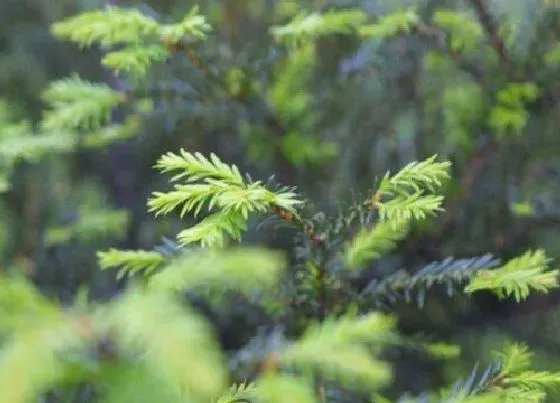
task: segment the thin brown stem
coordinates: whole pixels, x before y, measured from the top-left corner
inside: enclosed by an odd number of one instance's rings
[[[499,32],[499,27],[489,11],[488,7],[483,0],[468,0],[477,13],[480,22],[490,40],[491,45],[499,56],[502,68],[507,74],[511,74],[511,61],[504,42]]]

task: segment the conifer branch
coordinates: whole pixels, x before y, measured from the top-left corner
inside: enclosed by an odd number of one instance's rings
[[[43,98],[52,108],[45,113],[42,123],[42,128],[47,131],[58,131],[67,129],[92,128],[98,128],[104,123],[110,120],[112,111],[117,105],[126,100],[126,96],[102,84],[95,84],[82,80],[77,74],[72,77],[53,82],[43,94]]]
[[[544,250],[539,250],[533,251],[528,251],[521,256],[510,260],[503,266],[497,269],[490,271],[480,271],[477,276],[472,278],[469,284],[465,289],[465,292],[470,293],[483,290],[487,290],[497,294],[499,298],[504,298],[513,296],[517,302],[526,299],[532,291],[536,291],[545,293],[559,286],[558,280],[559,270],[548,270],[548,264],[551,260],[545,256]]]
[[[193,7],[189,13],[178,24],[161,24],[137,10],[114,7],[108,7],[103,10],[97,10],[85,12],[52,25],[51,30],[55,36],[77,43],[82,47],[90,47],[94,44],[99,44],[105,48],[112,48],[118,45],[125,45],[123,49],[110,51],[102,58],[102,63],[117,73],[124,72],[137,76],[143,76],[149,67],[155,63],[167,60],[172,55],[172,50],[184,42],[192,43],[205,38],[207,34],[211,29],[204,16],[198,13],[198,7]]]
[[[209,401],[226,389],[227,374],[219,348],[207,323],[192,311],[183,306],[178,298],[168,293],[131,290],[105,309],[98,312],[98,320],[112,336],[116,343],[116,347],[122,356],[134,358],[139,364],[139,369],[145,368],[152,388],[160,388],[161,396],[170,396],[172,401],[179,401],[191,398],[201,401]],[[122,377],[116,377],[117,386]]]
[[[511,74],[511,61],[505,44],[499,32],[499,29],[487,6],[483,0],[468,0],[477,13],[481,24],[484,28],[490,40],[492,46],[495,50],[501,62],[503,70],[507,74]]]
[[[225,251],[203,250],[187,253],[178,257],[167,267],[150,277],[149,282],[150,287],[161,291],[198,289],[204,287],[221,286],[221,289],[232,289],[247,292],[258,287],[266,288],[277,283],[284,267],[284,258],[280,253],[254,248],[233,248]]]
[[[146,16],[137,9],[124,9],[116,7],[107,7],[106,9],[84,12],[60,22],[55,23],[51,26],[51,30],[54,35],[59,38],[63,38],[77,43],[83,47],[91,47],[95,42],[105,47],[121,44],[139,44],[145,36],[156,35],[158,31],[159,27],[158,23],[152,19]]]
[[[361,266],[369,260],[376,259],[395,247],[396,242],[404,238],[408,232],[408,226],[406,222],[399,221],[398,224],[389,220],[379,222],[372,229],[362,228],[354,238],[347,244],[343,253],[346,264],[351,268],[357,268]]]
[[[451,164],[450,162],[436,162],[437,155],[433,155],[432,157],[420,162],[415,161],[408,164],[394,175],[386,174],[378,187],[378,192],[382,194],[395,192],[399,194],[406,193],[407,189],[412,188],[417,192],[424,188],[428,189],[431,192],[435,192],[437,188],[442,186],[442,181],[450,177],[449,171]]]
[[[448,257],[442,261],[434,262],[423,267],[414,274],[409,274],[406,270],[401,270],[381,280],[373,280],[363,289],[359,296],[360,301],[368,302],[372,299],[378,304],[383,304],[387,301],[395,301],[403,297],[407,302],[411,302],[413,290],[417,293],[416,298],[417,303],[420,308],[424,305],[425,298],[427,290],[437,284],[445,286],[449,297],[454,296],[455,288],[474,276],[479,271],[492,269],[500,264],[492,255],[488,254],[480,257],[468,259],[455,259]]]
[[[159,214],[166,214],[181,206],[181,216],[187,213],[198,215],[204,205],[211,211],[214,207],[219,209],[194,226],[181,232],[177,238],[182,245],[199,242],[204,246],[224,246],[226,234],[235,240],[240,240],[242,232],[246,230],[249,214],[270,211],[282,211],[296,217],[295,207],[302,203],[294,192],[287,189],[269,190],[260,182],[246,182],[235,165],[228,166],[212,153],[210,160],[198,153],[192,154],[181,149],[180,155],[169,153],[160,158],[156,166],[162,172],[168,173],[178,171],[172,178],[172,182],[185,178],[186,185],[175,184],[173,192],[154,192],[152,198],[148,201],[149,211]]]
[[[421,162],[411,162],[395,175],[386,174],[381,181],[376,192],[371,199],[366,202],[370,207],[379,209],[381,220],[389,220],[395,225],[402,221],[406,222],[412,219],[422,219],[429,215],[433,215],[442,210],[441,205],[443,201],[443,196],[430,194],[425,191],[433,192],[442,185],[442,181],[449,177],[450,162],[435,163],[436,155],[435,155]],[[384,196],[393,196],[393,198],[383,202]]]
[[[394,13],[381,17],[377,23],[369,25],[364,25],[359,28],[360,36],[364,38],[372,37],[389,38],[401,33],[408,33],[414,30],[416,25],[420,22],[419,16],[415,9],[411,8],[410,9]]]
[[[322,35],[343,34],[350,34],[357,31],[367,20],[367,14],[360,10],[354,10],[353,9],[337,11],[333,10],[322,14],[318,13],[300,13],[293,18],[288,24],[281,26],[276,26],[271,28],[272,35],[279,40],[295,43],[308,40]]]
[[[321,325],[311,326],[299,341],[288,347],[280,353],[279,361],[285,364],[289,363],[306,372],[313,371],[316,367],[324,376],[347,383],[362,382],[370,387],[386,383],[390,378],[390,373],[386,365],[370,356],[365,348],[368,343],[385,342],[391,338],[394,324],[391,319],[374,313],[360,318],[343,318],[337,321],[327,319]]]
[[[102,270],[106,269],[119,267],[120,269],[117,275],[117,278],[121,278],[127,275],[133,275],[140,272],[147,275],[162,267],[167,261],[166,257],[159,253],[154,251],[144,251],[140,250],[136,251],[123,251],[115,249],[111,249],[105,252],[98,252],[97,255],[99,265]]]

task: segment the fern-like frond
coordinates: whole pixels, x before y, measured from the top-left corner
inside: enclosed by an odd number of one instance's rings
[[[204,246],[224,246],[227,236],[235,240],[240,240],[242,232],[246,230],[248,217],[252,213],[261,213],[278,209],[295,213],[295,206],[302,203],[294,192],[287,189],[272,191],[268,189],[260,182],[245,182],[236,166],[223,163],[216,155],[212,154],[209,159],[199,153],[190,153],[182,149],[179,156],[169,152],[158,160],[156,167],[163,172],[181,171],[172,178],[173,182],[185,178],[186,184],[176,184],[171,192],[154,192],[152,197],[148,202],[149,211],[157,215],[166,214],[182,206],[181,217],[188,212],[197,216],[205,205],[211,211],[214,207],[219,210],[192,227],[182,231],[177,237],[181,245],[199,242]],[[203,183],[192,183],[200,180]]]
[[[141,121],[136,115],[132,115],[120,124],[112,124],[103,127],[95,131],[86,133],[84,137],[80,139],[80,145],[86,148],[102,148],[117,142],[129,139],[135,136],[141,128]]]
[[[506,375],[519,373],[526,370],[530,367],[533,354],[526,345],[517,343],[511,343],[502,351],[497,351],[493,354],[498,357],[502,363],[501,373]]]
[[[104,84],[98,84],[85,81],[75,74],[72,77],[53,82],[42,95],[51,108],[45,114],[41,123],[44,130],[49,131],[58,131],[66,129],[86,128],[97,128],[104,123],[110,120],[112,110],[125,99],[123,95]]]
[[[108,308],[99,311],[99,319],[113,335],[119,351],[130,357],[136,357],[136,362],[148,370],[154,379],[167,385],[168,389],[182,399],[177,401],[210,401],[226,389],[227,377],[224,360],[208,325],[194,313],[182,306],[179,300],[166,293],[141,292],[133,289]]]
[[[510,260],[503,266],[497,269],[479,272],[477,276],[473,277],[464,291],[468,293],[484,290],[490,291],[502,298],[513,296],[517,302],[526,299],[532,291],[547,293],[550,290],[558,287],[559,270],[548,270],[548,263],[551,261],[546,256],[544,251],[539,249],[535,251],[528,251],[521,256]]]
[[[559,387],[560,373],[553,373],[544,371],[540,372],[529,370],[531,354],[526,346],[514,343],[505,348],[503,352],[496,353],[497,358],[480,376],[477,364],[468,379],[457,381],[451,390],[443,393],[439,401],[451,403],[459,402],[464,403],[498,403],[503,401],[515,403],[530,402],[542,402],[546,395],[546,389]]]
[[[393,330],[393,320],[378,314],[370,314],[361,318],[347,319],[342,319],[338,321],[326,321],[322,325],[310,327],[300,340],[282,352],[280,357],[281,361],[292,365],[305,372],[312,373],[316,371],[330,378],[347,383],[362,382],[370,387],[375,388],[388,382],[391,377],[391,372],[386,364],[375,359],[364,345],[370,342],[385,341],[389,339]]]
[[[527,371],[517,375],[511,376],[507,379],[511,383],[522,389],[558,389],[560,386],[560,373],[556,373],[545,371]]]
[[[243,185],[244,181],[236,165],[228,165],[222,162],[215,154],[211,153],[209,159],[197,152],[193,154],[181,149],[179,155],[169,152],[162,156],[156,164],[156,168],[160,170],[163,174],[174,171],[181,171],[180,173],[172,177],[171,181],[176,181],[185,177],[187,182],[194,182],[198,180],[209,178],[218,179],[226,183],[239,186]]]
[[[166,193],[155,192],[149,202],[150,211],[155,211],[156,215],[170,213],[182,204],[181,217],[188,212],[192,212],[196,216],[207,202],[209,209],[215,206],[227,211],[231,210],[239,212],[246,219],[250,213],[261,212],[266,212],[272,203],[285,208],[295,203],[289,194],[276,194],[266,189],[259,182],[240,187],[235,187],[223,182],[207,179],[205,183],[197,184],[175,185],[174,191]]]
[[[120,269],[116,277],[121,278],[126,275],[133,275],[140,272],[150,274],[165,264],[168,258],[155,251],[144,251],[140,250],[136,251],[129,250],[127,251],[123,251],[115,249],[111,249],[105,252],[97,252],[98,263],[101,269],[120,268]]]
[[[371,201],[372,205],[379,209],[381,220],[390,220],[395,224],[401,221],[419,220],[434,215],[438,212],[443,210],[441,206],[444,200],[443,196],[432,194],[442,185],[442,181],[449,177],[450,162],[436,162],[437,154],[425,160],[420,162],[411,162],[394,175],[386,174],[381,181],[376,192]],[[386,196],[392,196],[387,200],[383,200]]]
[[[419,23],[420,19],[415,9],[410,9],[398,12],[383,17],[375,24],[371,24],[360,27],[359,32],[361,37],[366,38],[374,37],[375,38],[383,38],[392,37],[400,33],[409,33]]]
[[[157,34],[159,29],[159,24],[136,9],[129,9],[114,7],[107,7],[106,9],[84,12],[60,22],[52,24],[51,30],[55,37],[66,39],[79,44],[83,47],[89,47],[95,43],[99,43],[103,46],[110,46],[120,44],[137,44],[141,42],[144,37]]]
[[[169,24],[160,26],[160,35],[165,41],[173,43],[178,42],[187,36],[190,43],[194,39],[204,39],[209,31],[210,32],[212,28],[208,23],[205,17],[199,13],[199,8],[196,4],[183,19],[182,21],[176,24]]]
[[[365,228],[361,229],[358,233],[346,246],[343,253],[344,259],[348,267],[352,268],[356,268],[361,266],[368,261],[374,259],[378,258],[395,247],[396,242],[404,238],[408,232],[408,224],[401,222],[396,224],[389,221],[380,221],[371,229]]]
[[[225,246],[228,234],[233,240],[240,241],[243,231],[247,230],[247,222],[242,215],[234,211],[220,211],[209,216],[193,226],[182,231],[177,234],[177,240],[181,246],[185,246],[189,244],[198,243],[203,247],[221,247]]]
[[[149,212],[155,212],[156,217],[159,215],[166,215],[182,205],[182,209],[180,215],[181,219],[187,212],[193,212],[195,216],[199,214],[205,203],[209,203],[213,201],[221,189],[217,186],[207,183],[197,184],[175,185],[173,191],[164,193],[162,192],[154,192],[152,197],[148,202]]]
[[[363,11],[350,9],[351,10],[333,10],[323,14],[317,13],[301,13],[295,16],[290,23],[282,26],[276,26],[271,28],[272,35],[280,40],[291,41],[307,40],[319,36],[335,34],[350,34],[357,31],[367,21],[368,17]]]
[[[381,220],[387,220],[396,225],[400,222],[407,222],[413,219],[419,220],[427,217],[436,215],[437,212],[443,211],[442,205],[444,198],[443,196],[426,194],[420,191],[416,193],[404,196],[399,196],[386,202],[380,203],[379,208]]]
[[[436,191],[438,187],[442,187],[442,181],[450,177],[450,172],[451,163],[447,161],[443,162],[436,162],[437,154],[423,161],[412,161],[394,175],[386,174],[379,186],[379,192],[382,193],[396,191],[400,193],[408,188],[411,188],[418,192],[423,188],[427,188],[432,193]]]
[[[470,51],[477,49],[484,37],[484,31],[481,25],[477,19],[466,13],[461,13],[456,11],[438,10],[434,15],[433,19],[435,24],[450,32],[450,47],[453,52]]]
[[[34,134],[30,132],[17,136],[9,136],[0,140],[0,156],[7,161],[11,163],[21,160],[32,162],[37,162],[43,156],[49,154],[69,152],[75,148],[76,142],[75,138],[68,133],[62,132]]]
[[[171,53],[164,45],[154,44],[156,45],[137,46],[125,48],[124,50],[114,51],[107,53],[102,60],[102,64],[109,68],[118,74],[123,73],[130,73],[136,76],[141,76],[145,74],[150,66],[156,63],[166,61]]]
[[[220,286],[224,288],[235,289],[241,291],[249,291],[261,287],[270,287],[277,283],[284,267],[284,260],[281,254],[267,250],[250,248],[240,248],[216,251],[204,249],[187,253],[176,258],[171,264],[152,276],[149,281],[149,286],[159,290],[184,290],[207,286]]]

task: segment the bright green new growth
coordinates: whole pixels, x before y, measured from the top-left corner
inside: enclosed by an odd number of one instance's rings
[[[463,51],[473,51],[483,42],[484,34],[483,28],[477,20],[467,13],[459,13],[455,11],[448,11],[440,10],[435,13],[433,19],[435,24],[445,29],[451,33],[450,47],[452,51],[456,52]]]
[[[196,289],[200,287],[210,286],[224,289],[228,288],[247,293],[256,288],[266,288],[276,283],[279,279],[285,264],[284,256],[277,252],[262,249],[245,247],[241,248],[237,247],[225,250],[203,249],[191,251],[181,255],[168,262],[168,258],[155,251],[121,251],[114,249],[104,252],[98,252],[98,261],[101,269],[106,269],[119,267],[118,278],[140,274],[148,278],[147,284],[150,288],[167,291]]]
[[[105,252],[97,252],[98,262],[101,269],[106,269],[120,267],[117,278],[121,278],[128,275],[132,276],[137,273],[141,272],[144,274],[149,275],[164,264],[167,259],[162,255],[155,251],[124,251],[113,249],[111,249]]]
[[[271,27],[271,33],[279,40],[294,43],[309,40],[322,35],[341,34],[349,34],[355,32],[367,21],[367,14],[360,10],[350,10],[334,11],[334,10],[322,14],[318,13],[308,13],[302,12],[295,16],[290,23],[282,26]]]
[[[389,193],[394,192],[398,194],[407,194],[409,187],[418,192],[425,188],[433,192],[438,188],[442,186],[442,182],[450,177],[449,171],[452,164],[448,161],[442,162],[436,162],[437,154],[421,162],[411,162],[394,175],[386,174],[379,186],[378,192],[383,193]]]
[[[517,392],[521,393],[516,398],[512,392],[511,397],[517,399],[512,401],[520,402],[531,401],[542,401],[546,397],[545,393],[547,389],[557,389],[560,385],[560,374],[546,371],[534,371],[530,370],[531,358],[533,354],[529,351],[528,347],[522,344],[513,343],[507,346],[503,352],[495,352],[495,355],[499,358],[502,363],[502,367],[497,377],[501,380],[494,388],[501,389],[505,391]],[[522,399],[532,398],[528,400],[522,400]]]
[[[311,375],[315,366],[321,369],[323,375],[347,384],[360,383],[374,390],[390,381],[391,371],[387,364],[375,359],[366,347],[368,344],[373,345],[378,349],[391,338],[394,330],[394,323],[392,319],[377,313],[372,313],[361,317],[353,318],[349,316],[336,320],[327,319],[321,325],[311,326],[299,340],[280,354],[280,360],[295,366]]]
[[[357,268],[370,260],[379,258],[394,247],[396,243],[407,235],[409,222],[413,219],[423,219],[428,215],[433,215],[442,210],[443,196],[430,194],[427,192],[435,192],[449,176],[450,162],[436,162],[437,155],[435,155],[421,162],[411,162],[394,175],[387,173],[381,181],[376,192],[371,201],[371,205],[379,210],[380,220],[371,228],[362,228],[352,240],[345,245],[343,256],[348,267]],[[392,197],[388,200],[382,201],[386,196]]]
[[[127,384],[133,380],[135,393],[168,398],[170,402],[189,401],[204,402],[220,394],[227,384],[222,357],[206,323],[168,294],[140,292],[132,289],[115,301],[101,306],[87,306],[77,310],[62,307],[42,297],[33,286],[24,279],[1,277],[0,308],[4,341],[0,355],[0,401],[22,403],[32,401],[51,388],[83,379],[104,381],[102,391],[107,402],[123,402],[119,398],[129,389]],[[114,358],[92,354],[99,344],[107,342],[115,346]],[[113,359],[117,367],[107,366]],[[142,379],[151,380],[145,384],[137,380]],[[117,375],[112,368],[119,369]]]
[[[372,229],[362,228],[354,238],[346,246],[344,253],[344,258],[348,267],[353,268],[357,268],[371,260],[377,259],[381,257],[396,246],[396,242],[403,239],[408,233],[408,225],[401,223],[395,223],[391,221],[379,221]]]
[[[532,291],[536,291],[546,293],[550,290],[559,287],[558,278],[559,270],[549,270],[548,266],[550,259],[546,257],[545,252],[541,249],[534,251],[528,251],[522,256],[512,259],[500,268],[490,271],[480,271],[477,276],[472,278],[469,284],[465,289],[465,292],[470,293],[481,290],[488,290],[493,292],[501,298],[513,296],[517,302],[526,299]]]
[[[526,108],[526,104],[535,100],[539,94],[539,88],[532,82],[524,83],[511,83],[497,93],[497,104],[492,110],[489,119],[489,123],[496,132],[498,136],[502,137],[507,134],[520,135],[527,124],[528,116],[528,112]]]
[[[293,44],[308,42],[312,39],[320,36],[336,34],[357,34],[363,38],[377,37],[381,38],[392,37],[400,33],[408,33],[421,21],[415,10],[411,9],[381,17],[379,21],[374,24],[368,23],[368,15],[360,10],[349,9],[345,10],[333,10],[323,13],[316,13],[300,12],[286,25],[272,27],[271,32],[278,40]]]
[[[208,250],[203,250],[196,252],[191,252],[179,257],[168,266],[152,276],[148,283],[149,287],[159,290],[179,290],[198,289],[202,287],[218,287],[218,289],[234,289],[238,291],[249,293],[256,289],[265,289],[272,286],[278,282],[285,265],[284,257],[280,253],[261,249],[244,247],[246,248],[231,248],[224,251]]]
[[[192,154],[182,149],[179,155],[169,153],[160,158],[156,166],[162,172],[166,173],[180,171],[170,180],[175,181],[185,178],[185,184],[176,184],[171,192],[154,192],[148,203],[149,210],[157,215],[166,214],[181,207],[181,217],[190,212],[197,216],[205,205],[209,211],[215,207],[219,210],[211,214],[194,226],[179,233],[177,238],[181,246],[198,242],[205,247],[224,246],[227,234],[235,240],[239,240],[243,231],[247,229],[247,221],[250,213],[262,213],[278,208],[295,213],[294,207],[302,202],[296,199],[297,195],[290,191],[270,191],[260,182],[246,182],[235,165],[230,166],[224,163],[214,154],[208,159],[199,153]]]
[[[388,172],[383,178],[374,197],[373,203],[379,210],[381,220],[388,220],[397,223],[414,219],[423,219],[429,215],[433,215],[442,210],[441,205],[444,199],[442,195],[428,194],[435,192],[437,188],[442,186],[442,181],[450,177],[449,171],[451,164],[447,162],[436,163],[437,154],[421,162],[411,162],[392,177]],[[384,196],[392,196],[390,200],[385,202],[380,199]]]
[[[415,26],[419,23],[420,19],[416,11],[412,8],[407,10],[390,14],[382,17],[380,19],[376,24],[371,24],[360,27],[359,32],[360,36],[364,38],[385,38],[392,37],[400,33],[408,33],[412,31]]]
[[[359,380],[373,390],[386,383],[391,375],[387,365],[377,360],[366,348],[367,344],[379,346],[392,337],[393,321],[377,313],[355,318],[348,316],[338,320],[331,319],[310,328],[303,338],[288,345],[275,353],[277,365],[273,365],[251,385],[226,389],[227,379],[224,360],[206,324],[169,293],[146,289],[132,289],[113,302],[97,306],[81,306],[79,311],[65,309],[39,296],[33,286],[22,280],[3,278],[0,293],[0,307],[5,331],[12,336],[3,348],[0,364],[0,399],[16,403],[32,400],[51,387],[81,379],[103,379],[102,395],[105,402],[126,402],[135,396],[147,396],[172,402],[188,401],[197,402],[231,402],[244,396],[254,398],[275,397],[306,397],[303,401],[314,402],[314,391],[309,388],[310,376],[317,371],[334,380],[352,383]],[[162,290],[168,290],[166,283],[181,283],[172,279],[176,270],[183,271],[186,288],[217,284],[228,284],[228,280],[243,279],[246,283],[254,277],[254,286],[267,282],[274,284],[279,260],[269,252],[242,250],[220,253],[213,251],[174,262],[174,267],[153,276],[154,286]],[[90,355],[91,347],[107,341],[114,346],[110,356]],[[280,370],[283,364],[302,371],[302,376],[287,375]],[[249,273],[245,266],[251,267],[254,273]],[[180,268],[183,263],[189,270]],[[210,252],[214,257],[205,258]]]
[[[104,84],[96,84],[85,81],[76,75],[69,78],[53,82],[43,94],[43,98],[52,108],[46,112],[42,124],[43,131],[53,131],[63,129],[96,129],[110,120],[112,111],[118,104],[124,100],[123,95]]]
[[[89,47],[97,43],[106,48],[111,48],[118,45],[124,45],[124,49],[109,51],[102,60],[102,64],[110,68],[117,73],[123,72],[130,73],[138,77],[143,76],[152,64],[166,60],[172,55],[168,45],[176,44],[185,40],[189,43],[204,39],[211,28],[204,17],[198,13],[198,7],[193,7],[180,23],[174,24],[160,24],[156,21],[146,16],[136,9],[127,9],[115,7],[109,7],[104,10],[98,10],[82,13],[72,18],[53,24],[52,31],[55,36],[77,43],[82,47]]]

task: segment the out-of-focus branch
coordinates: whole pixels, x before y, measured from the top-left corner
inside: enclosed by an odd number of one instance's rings
[[[502,68],[507,74],[511,74],[511,61],[504,42],[500,34],[498,25],[492,16],[487,6],[484,2],[484,0],[468,0],[477,13],[480,22],[490,40],[491,45],[499,56]]]
[[[442,32],[423,23],[420,23],[415,26],[415,30],[418,35],[431,39],[435,44],[439,51],[448,55],[455,63],[459,69],[469,74],[474,81],[478,83],[483,83],[484,77],[483,72],[481,71],[474,65],[465,61],[461,54],[451,49],[451,48],[448,44],[445,33]]]

